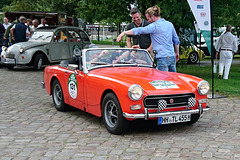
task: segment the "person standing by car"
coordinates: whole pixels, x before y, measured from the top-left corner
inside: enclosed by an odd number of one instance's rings
[[[157,5],[152,7],[148,8],[145,13],[145,15],[147,19],[151,24],[147,26],[143,27],[134,28],[130,30],[122,32],[117,38],[117,42],[121,41],[124,35],[133,35],[146,34],[150,34],[151,37],[153,50],[157,51],[156,58],[157,58],[157,62],[158,70],[176,72],[176,63],[179,59],[179,46],[180,42],[174,27],[172,23],[166,20],[160,16],[160,9]]]
[[[7,28],[4,35],[4,39],[9,39],[9,45],[11,45],[15,43],[13,39],[12,38],[12,34],[11,36],[10,30],[14,25],[18,23],[18,21],[16,20],[14,20],[11,25]]]
[[[10,30],[12,37],[12,38],[15,42],[16,43],[21,42],[25,42],[27,40],[26,37],[27,28],[29,28],[25,25],[26,21],[26,18],[24,16],[20,16],[19,20],[20,22],[18,23],[10,29]]]
[[[12,24],[9,22],[7,17],[4,17],[4,21],[3,25],[5,28],[5,30]]]
[[[238,48],[236,40],[236,37],[231,33],[232,29],[231,25],[227,25],[226,30],[226,32],[220,37],[218,42],[216,46],[216,58],[217,58],[219,53],[220,53],[219,68],[219,73],[218,78],[221,79],[223,74],[223,70],[225,70],[224,73],[223,79],[228,79],[230,69],[234,53],[235,52],[237,52]]]
[[[40,23],[38,27],[44,27],[49,25],[47,24],[46,23],[46,19],[44,18],[41,19],[41,25]]]
[[[127,38],[127,46],[128,48],[132,48],[132,44],[131,39],[133,40],[133,48],[136,48],[147,49],[149,53],[150,52],[152,48],[150,35],[148,34],[142,34],[138,35],[128,35]],[[145,20],[141,18],[141,14],[138,8],[137,9],[136,7],[131,9],[130,14],[132,18],[133,22],[131,23],[127,26],[127,30],[130,30],[134,28],[140,27],[144,27],[150,24],[150,23]]]
[[[4,42],[4,38],[2,37],[4,37],[5,29],[2,23],[0,23],[0,46],[1,48]],[[0,20],[1,20],[1,19],[0,18]]]
[[[7,17],[4,17],[4,21],[3,25],[5,29],[5,33],[7,29],[11,24],[10,22],[9,22]],[[5,40],[4,44],[5,43],[4,45],[8,47],[9,45],[9,37],[7,38],[4,37],[6,36],[3,37]]]
[[[33,23],[32,27],[33,33],[38,27],[39,23],[38,19],[35,19],[31,22]]]

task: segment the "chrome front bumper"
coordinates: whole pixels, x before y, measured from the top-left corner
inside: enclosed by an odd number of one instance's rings
[[[123,116],[126,118],[134,119],[145,118],[143,119],[148,120],[150,118],[156,118],[164,116],[176,115],[187,114],[197,114],[201,115],[204,112],[206,112],[210,110],[210,108],[208,105],[206,108],[202,108],[202,107],[203,106],[199,105],[198,109],[192,110],[177,111],[167,112],[159,112],[149,113],[147,108],[145,108],[145,113],[139,114],[133,114],[123,113]]]

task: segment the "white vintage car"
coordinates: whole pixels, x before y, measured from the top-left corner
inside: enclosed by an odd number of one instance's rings
[[[14,66],[18,66],[23,65],[33,66],[33,70],[39,70],[43,64],[47,64],[58,63],[63,60],[72,59],[73,55],[79,55],[83,49],[95,46],[91,42],[88,36],[84,31],[77,27],[69,26],[63,26],[61,27],[46,27],[37,29],[29,40],[29,41],[25,42],[17,43],[9,47],[2,47],[1,58],[1,63],[9,69],[13,69]]]

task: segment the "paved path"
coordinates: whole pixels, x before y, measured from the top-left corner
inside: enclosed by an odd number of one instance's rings
[[[0,68],[0,160],[51,160],[65,160],[69,159],[84,160],[159,160],[176,160],[231,159],[240,159],[240,100],[235,98],[213,99],[208,100],[212,110],[204,115],[198,122],[191,126],[181,124],[157,126],[155,121],[136,121],[132,123],[129,131],[122,135],[111,135],[105,128],[102,123],[101,119],[89,114],[76,109],[71,108],[69,112],[60,112],[56,111],[53,105],[51,97],[47,95],[46,91],[41,88],[41,83],[43,71],[35,72],[27,68],[19,68],[12,71]]]

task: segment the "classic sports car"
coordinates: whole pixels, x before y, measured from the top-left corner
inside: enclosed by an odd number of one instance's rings
[[[90,49],[84,49],[81,56],[76,57],[71,61],[63,61],[57,66],[49,66],[45,68],[42,83],[48,94],[52,96],[53,102],[57,110],[61,111],[65,111],[69,105],[77,108],[102,118],[105,126],[110,133],[116,134],[120,134],[126,131],[129,121],[140,118],[148,120],[157,120],[159,125],[166,124],[184,122],[190,124],[197,122],[201,114],[210,109],[207,105],[207,94],[209,90],[209,85],[207,81],[193,76],[177,73],[160,71],[154,68],[153,61],[150,55],[146,50],[138,49],[114,49],[92,48]]]
[[[87,34],[83,31],[77,27],[69,26],[63,26],[61,27],[46,27],[38,28],[34,33],[30,39],[26,42],[17,43],[9,47],[2,47],[1,58],[1,63],[9,69],[13,69],[14,66],[25,65],[33,66],[33,70],[40,70],[42,64],[47,64],[58,63],[63,60],[72,59],[73,55],[77,55],[81,53],[81,49],[88,48],[93,46]]]

